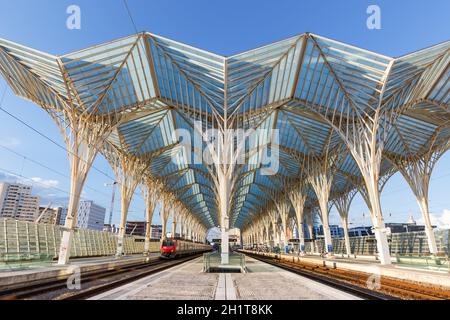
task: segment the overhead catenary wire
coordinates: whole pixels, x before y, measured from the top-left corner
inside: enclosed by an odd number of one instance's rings
[[[50,142],[59,148],[66,152],[71,153],[67,148],[56,141],[44,133],[35,128],[31,125],[22,119],[3,108],[4,99],[5,99],[8,88],[6,83],[0,98],[0,111],[1,111],[26,127],[46,140]],[[104,171],[100,169],[95,166],[92,166],[92,170],[93,169],[113,181],[116,181],[116,179],[108,174]],[[34,160],[33,162],[52,171],[57,174],[67,177],[68,176],[60,172],[55,172],[55,170],[51,169],[47,166]],[[35,181],[28,177],[22,176],[21,174],[9,171],[10,170],[3,170],[4,172],[9,173],[22,178],[28,179],[35,182]],[[70,196],[70,192],[60,189],[58,190],[65,193]],[[96,192],[101,192],[88,186],[86,187]],[[142,199],[143,199],[137,191],[135,195]],[[20,155],[16,152],[13,152],[23,158],[25,155]],[[145,212],[145,210],[141,208],[142,212]],[[8,148],[10,152],[13,149]],[[29,161],[30,159],[28,156],[27,158]],[[130,213],[134,211],[129,210]],[[6,146],[0,146],[4,148]]]
[[[135,22],[132,16],[131,11],[128,5],[127,0],[123,0],[123,3],[126,9],[128,15],[135,31],[137,34],[138,32],[138,30]]]
[[[1,144],[0,143],[0,148],[2,148],[7,151],[15,155],[24,159],[25,160],[37,165],[58,175],[65,178],[70,179],[70,176],[54,169],[42,163],[12,149],[8,147]],[[87,185],[85,187],[88,189],[108,198],[111,196],[107,194]]]
[[[73,155],[78,158],[78,156],[64,146],[32,126],[25,121],[3,108],[3,101],[8,88],[5,84],[5,89],[4,89],[2,97],[0,100],[0,110],[6,114],[10,117],[14,119],[43,138],[47,140],[61,149]],[[117,179],[113,177],[104,171],[96,167],[97,166],[92,165],[92,169],[103,175],[112,181],[116,181]],[[143,200],[139,193],[136,193],[137,196]],[[84,158],[80,160],[85,161]]]
[[[20,178],[26,181],[30,181],[33,184],[37,184],[43,187],[43,188],[58,191],[67,195],[70,196],[71,192],[58,187],[49,185],[45,183],[41,182],[38,181],[34,179],[24,175],[8,169],[0,167],[0,171],[12,176],[19,178]],[[130,211],[127,212],[132,213],[138,212],[138,211],[128,210]],[[87,199],[83,196],[81,196],[82,199]]]

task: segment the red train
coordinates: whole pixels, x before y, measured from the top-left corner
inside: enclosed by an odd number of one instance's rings
[[[161,248],[161,258],[172,258],[199,253],[210,251],[212,249],[211,245],[210,245],[177,239],[167,238],[163,240]]]

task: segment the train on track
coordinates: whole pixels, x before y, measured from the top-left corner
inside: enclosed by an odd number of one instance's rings
[[[213,246],[207,244],[171,238],[167,238],[162,241],[161,252],[161,257],[169,259],[184,256],[211,251]]]

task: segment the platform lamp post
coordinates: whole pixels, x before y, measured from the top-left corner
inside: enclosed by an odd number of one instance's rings
[[[113,187],[112,194],[110,209],[109,222],[109,227],[111,232],[113,232],[112,224],[113,210],[114,212],[115,195],[116,191],[117,181],[112,182],[114,183],[105,183],[105,187],[107,186],[111,186]]]

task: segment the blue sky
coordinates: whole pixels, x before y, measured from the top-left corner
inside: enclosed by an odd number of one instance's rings
[[[450,4],[449,0],[435,1],[378,1],[311,1],[237,1],[233,0],[221,1],[149,1],[127,0],[138,31],[148,31],[222,55],[230,55],[308,31],[390,56],[399,56],[450,39]],[[43,0],[39,1],[19,0],[0,0],[0,37],[55,54],[63,54],[134,33],[134,29],[122,0],[97,1],[71,0]],[[0,147],[0,179],[11,179],[8,173],[20,174],[31,179],[36,191],[46,199],[53,199],[54,204],[63,204],[69,188],[67,156],[65,152],[0,111],[0,145],[9,148]],[[415,199],[402,177],[397,174],[389,181],[382,194],[382,205],[386,221],[406,221],[410,213],[419,221],[420,215]],[[41,108],[15,97],[9,89],[5,95],[2,107],[63,145],[58,129]],[[450,205],[448,183],[450,179],[450,154],[446,153],[438,163],[433,174],[430,191],[430,211],[444,223],[450,226]],[[93,165],[106,175],[92,169],[83,196],[109,208],[111,188],[103,186],[114,175],[105,160],[100,156]],[[354,201],[350,213],[350,222],[356,225],[369,224],[368,209],[358,196]],[[81,8],[81,30],[70,30],[66,28],[66,8],[73,3]],[[369,30],[366,26],[367,8],[372,3],[381,8],[381,30]],[[137,193],[130,209],[129,220],[140,220],[144,218],[144,207],[141,196]],[[113,221],[118,222],[120,203],[117,199]],[[58,174],[35,164],[31,160],[39,162],[63,174]],[[332,224],[340,221],[334,209],[331,215]],[[0,78],[1,94],[5,85],[4,80]],[[12,151],[25,155],[27,159],[16,155]],[[159,222],[159,216],[155,215],[155,222]]]

